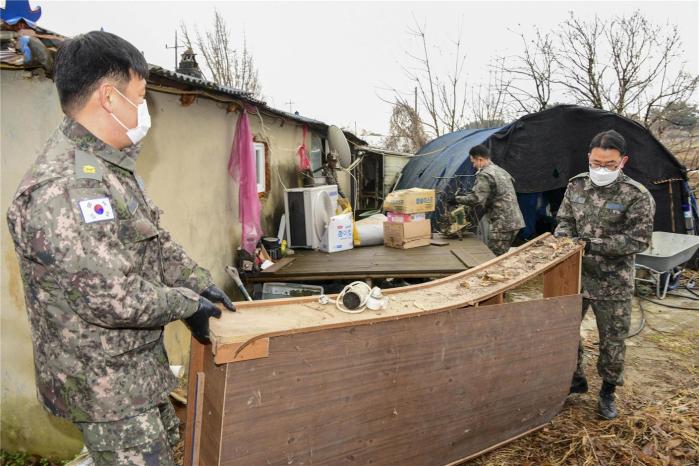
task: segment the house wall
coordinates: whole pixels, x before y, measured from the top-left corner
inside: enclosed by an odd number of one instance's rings
[[[210,270],[216,283],[239,299],[233,284],[224,271],[225,265],[232,264],[242,231],[238,222],[238,187],[227,174],[227,165],[239,112],[227,113],[225,105],[201,98],[187,108],[182,106],[177,95],[149,92],[148,101],[153,124],[138,161],[138,172],[144,179],[148,194],[163,211],[162,224],[196,261]],[[1,383],[0,398],[2,409],[0,444],[8,451],[26,451],[47,456],[71,458],[81,447],[80,433],[71,425],[46,413],[36,400],[31,338],[25,307],[21,279],[5,216],[11,198],[24,173],[62,117],[53,82],[41,77],[28,78],[26,72],[4,70],[0,72],[1,90],[1,179],[2,245],[0,331]],[[258,116],[249,115],[253,133],[268,137],[270,151],[270,193],[263,201],[262,226],[267,233],[276,234],[283,207],[283,192],[279,176],[287,187],[297,187],[295,171],[296,157],[295,152],[302,139],[302,128],[295,122],[265,116],[263,129]],[[186,364],[189,346],[189,334],[183,324],[177,322],[167,326],[165,334],[166,346],[172,364]]]
[[[410,157],[394,155],[383,155],[384,167],[383,187],[384,195],[387,195],[391,190],[403,168],[410,159]]]

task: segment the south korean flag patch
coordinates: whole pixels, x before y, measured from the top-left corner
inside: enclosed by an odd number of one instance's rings
[[[102,221],[115,219],[111,204],[108,198],[99,198],[88,200],[80,201],[79,204],[82,214],[84,220],[86,224]]]

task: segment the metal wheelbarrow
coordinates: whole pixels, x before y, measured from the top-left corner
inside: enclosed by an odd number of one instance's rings
[[[663,299],[666,295],[671,280],[675,280],[683,272],[680,266],[690,260],[699,248],[699,236],[664,232],[653,232],[651,245],[646,251],[636,254],[635,259],[636,270],[643,269],[649,272],[649,278],[634,277],[636,281],[651,283],[655,285],[657,298]]]

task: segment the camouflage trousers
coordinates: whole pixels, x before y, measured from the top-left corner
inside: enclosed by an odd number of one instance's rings
[[[503,232],[497,231],[495,232],[491,231],[488,235],[487,246],[497,257],[505,253],[509,250],[516,235],[518,231],[509,231]]]
[[[603,380],[614,385],[623,385],[623,375],[625,352],[626,348],[625,341],[629,331],[631,314],[631,300],[599,300],[583,299],[582,318],[584,318],[589,306],[592,306],[598,328],[599,338],[599,357],[597,363],[597,372]],[[584,350],[582,338],[579,343],[577,366],[575,375],[584,377],[583,366],[583,358]]]
[[[179,440],[179,421],[172,405],[168,400],[155,407],[134,417],[112,422],[84,423],[76,423],[83,435],[83,440],[96,466],[116,466],[127,465],[150,466],[175,465],[171,455],[171,448],[175,446]]]

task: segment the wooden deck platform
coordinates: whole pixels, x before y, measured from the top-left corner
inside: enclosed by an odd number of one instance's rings
[[[274,265],[271,271],[265,271],[255,276],[246,276],[246,281],[253,282],[288,281],[292,280],[301,281],[340,279],[411,278],[421,278],[425,277],[440,278],[458,273],[486,262],[495,257],[485,244],[474,235],[470,234],[461,240],[437,238],[434,240],[447,241],[448,245],[440,246],[431,245],[404,250],[382,246],[361,247],[346,251],[329,254],[318,251],[297,249],[295,254],[284,259],[285,264],[278,268]]]

